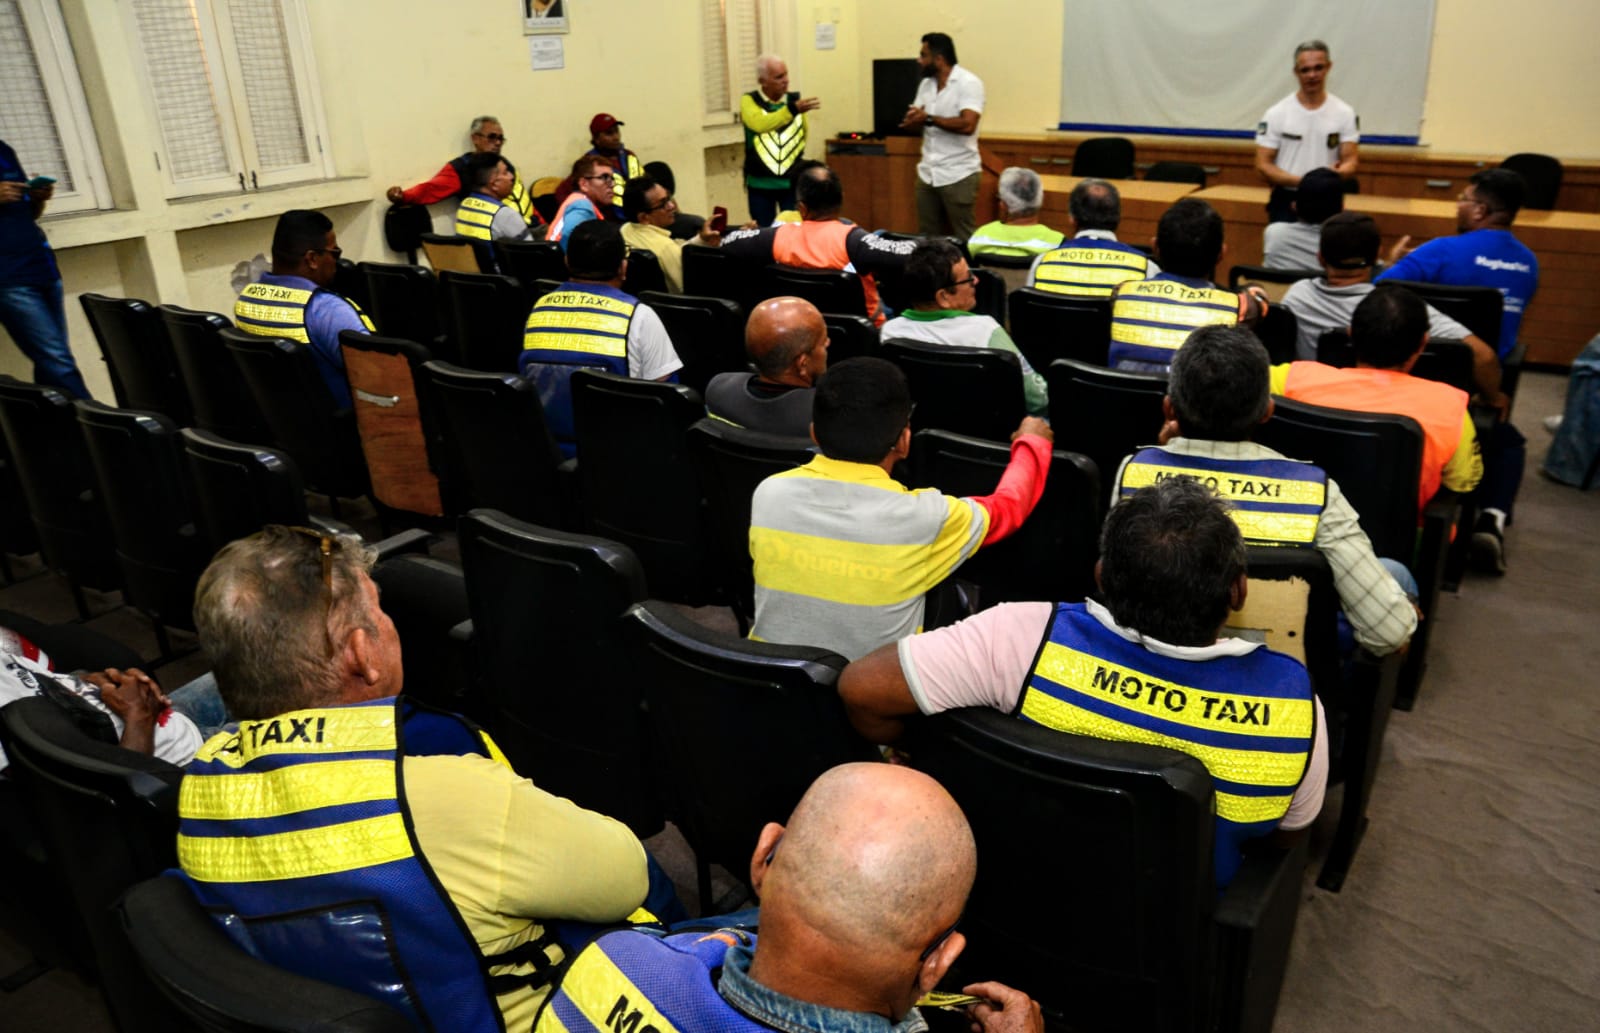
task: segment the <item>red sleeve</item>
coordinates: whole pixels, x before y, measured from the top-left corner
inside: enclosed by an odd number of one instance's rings
[[[1052,444],[1041,436],[1027,433],[1012,443],[1010,461],[994,493],[990,495],[971,498],[989,512],[989,528],[983,544],[987,545],[1002,540],[1017,530],[1036,506],[1044,490],[1052,453]]]
[[[453,165],[447,163],[436,175],[429,180],[403,191],[404,203],[429,205],[453,196],[459,191],[461,184],[460,178]]]

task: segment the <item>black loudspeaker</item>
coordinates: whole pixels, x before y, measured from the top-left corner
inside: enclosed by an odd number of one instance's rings
[[[920,135],[920,130],[899,129],[899,125],[913,101],[921,78],[919,62],[914,58],[902,59],[878,59],[873,61],[874,134],[878,136],[909,136]]]

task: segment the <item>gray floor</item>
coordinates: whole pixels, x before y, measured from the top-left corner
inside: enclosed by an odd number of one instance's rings
[[[1529,438],[1529,469],[1507,550],[1512,572],[1503,579],[1470,578],[1434,612],[1433,661],[1415,711],[1393,716],[1371,811],[1372,824],[1342,894],[1316,890],[1310,870],[1276,1028],[1287,1033],[1347,1033],[1352,1030],[1576,1032],[1600,1027],[1600,751],[1600,639],[1592,635],[1600,606],[1600,490],[1585,496],[1542,479],[1535,473],[1549,440],[1538,419],[1561,408],[1565,378],[1532,373],[1519,390],[1517,424]],[[69,974],[53,972],[0,999],[2,1033],[95,1032],[112,1028],[93,991]],[[0,605],[56,621],[73,617],[67,594],[45,577],[0,591]],[[670,831],[649,842],[694,907],[692,860],[680,837]],[[149,653],[154,644],[138,618],[118,610],[95,619],[92,625]],[[26,961],[17,946],[0,933],[0,974]],[[200,666],[194,657],[162,673],[174,685]],[[722,876],[715,885],[719,906],[737,903],[732,881]],[[1338,798],[1332,798],[1316,831],[1324,843]],[[704,612],[706,622],[726,622],[721,614]]]

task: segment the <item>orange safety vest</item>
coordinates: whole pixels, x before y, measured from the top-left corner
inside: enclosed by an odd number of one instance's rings
[[[781,224],[773,236],[773,259],[776,263],[800,268],[845,270],[851,266],[846,244],[850,232],[858,227],[835,220],[817,220]],[[855,270],[860,277],[866,304],[866,314],[879,327],[884,321],[874,276]]]

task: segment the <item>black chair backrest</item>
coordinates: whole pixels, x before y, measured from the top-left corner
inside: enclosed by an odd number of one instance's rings
[[[749,545],[752,493],[765,477],[808,463],[815,453],[788,438],[761,433],[709,418],[698,421],[687,432],[688,447],[696,460],[705,494],[709,545],[724,590],[735,610],[748,620],[753,618],[753,568]]]
[[[1427,303],[1463,325],[1472,333],[1498,352],[1501,332],[1504,297],[1495,287],[1468,287],[1389,279],[1383,281],[1384,285],[1402,287],[1414,293]]]
[[[1006,540],[987,546],[959,567],[957,578],[979,585],[979,606],[1012,601],[1080,601],[1094,588],[1093,572],[1098,553],[1102,491],[1095,463],[1083,455],[1058,449],[1052,456],[1043,496],[1022,527]],[[941,430],[924,430],[915,435],[908,460],[909,483],[913,487],[935,487],[947,495],[976,496],[992,494],[1010,460],[1010,444],[955,435]]]
[[[982,862],[961,924],[970,942],[963,964],[971,972],[1005,972],[1007,982],[1036,998],[1053,1018],[1066,1017],[1072,1029],[1196,1030],[1210,1027],[1203,1021],[1210,972],[1209,921],[1216,893],[1212,876],[1212,781],[1201,761],[1174,750],[1061,733],[990,709],[965,709],[937,716],[915,746],[917,766],[939,780],[969,818]]]
[[[408,1019],[378,1000],[274,967],[241,949],[199,905],[186,885],[174,877],[158,877],[135,885],[119,903],[121,923],[148,980],[187,1020],[186,1027],[206,1033],[412,1033],[414,1028]]]
[[[1106,497],[1101,506],[1108,505],[1109,495],[1122,459],[1142,446],[1155,443],[1164,421],[1162,403],[1166,391],[1167,379],[1160,375],[1114,371],[1069,360],[1056,360],[1044,371],[1050,394],[1051,421],[1056,447],[1085,454],[1096,464]]]
[[[1286,269],[1272,268],[1261,265],[1236,264],[1230,267],[1228,279],[1228,289],[1236,291],[1246,284],[1254,282],[1286,285],[1295,283],[1303,279],[1314,278],[1322,275],[1322,269]]]
[[[751,849],[764,823],[787,817],[816,776],[841,763],[875,759],[878,752],[858,737],[848,725],[834,684],[847,661],[826,649],[755,642],[710,631],[664,603],[652,600],[631,608],[621,622],[635,676],[645,692],[650,730],[659,758],[657,773],[669,795],[669,812],[701,860],[719,864],[744,882]],[[743,759],[736,777],[702,744],[739,742]]]
[[[1147,169],[1144,177],[1146,181],[1163,182],[1191,183],[1203,189],[1207,182],[1207,172],[1205,167],[1195,163],[1176,161],[1160,161],[1153,164]]]
[[[896,364],[906,375],[915,407],[912,416],[912,431],[935,428],[995,441],[1008,441],[1025,414],[1021,366],[1014,354],[996,349],[955,347],[907,341],[883,340],[881,350],[883,357]]]
[[[80,295],[81,304],[106,361],[119,407],[156,411],[168,416],[182,425],[188,425],[193,419],[189,397],[179,374],[165,326],[158,312],[147,303],[136,299],[114,298],[94,293]]]
[[[352,498],[367,494],[368,479],[352,410],[338,408],[316,366],[308,345],[284,339],[263,337],[235,330],[226,330],[221,333],[271,431],[274,444],[291,455],[310,489],[329,496]]]
[[[1333,329],[1324,332],[1318,336],[1317,345],[1316,361],[1337,368],[1352,368],[1356,363],[1354,348],[1348,331],[1341,329]]]
[[[448,314],[449,335],[465,366],[489,372],[511,372],[517,369],[518,358],[523,348],[523,334],[532,305],[518,281],[507,276],[446,271],[440,275],[445,310]]]
[[[1531,151],[1510,155],[1499,166],[1513,170],[1523,176],[1526,186],[1523,208],[1536,210],[1551,210],[1555,208],[1563,177],[1563,165],[1556,157]]]
[[[440,337],[445,336],[442,324],[438,283],[433,271],[421,265],[362,262],[358,267],[366,279],[370,305],[369,314],[380,334],[403,338],[436,348]]]
[[[347,299],[364,312],[370,309],[370,294],[365,277],[357,263],[350,259],[342,257],[337,261],[334,278],[327,288]]]
[[[1474,367],[1474,351],[1463,341],[1454,341],[1446,339],[1430,340],[1410,371],[1411,375],[1451,385],[1471,395],[1476,391]]]
[[[974,311],[992,317],[1003,326],[1007,323],[1007,285],[1005,279],[993,271],[980,268],[973,264],[969,264],[969,271],[978,278],[975,288],[976,300]]]
[[[1377,555],[1411,563],[1415,546],[1423,441],[1421,427],[1408,416],[1366,413],[1322,407],[1278,397],[1272,418],[1258,430],[1255,440],[1292,458],[1310,461],[1321,467],[1340,487],[1358,515]]]
[[[808,300],[822,312],[835,312],[849,314],[866,314],[865,299],[860,277],[853,272],[823,269],[804,269],[777,264],[767,266],[758,283],[759,292],[762,298],[781,296],[796,296]]]
[[[402,647],[405,695],[434,707],[467,716],[487,727],[490,714],[477,694],[476,665],[468,655],[469,644],[458,640],[454,632],[470,615],[464,574],[460,565],[427,555],[404,553],[381,560],[370,573],[380,591],[383,611],[393,621]]]
[[[193,310],[164,304],[159,310],[166,326],[176,365],[193,408],[193,425],[234,440],[270,443],[270,431],[232,356],[219,334],[233,325],[220,314]]]
[[[70,398],[53,388],[21,382],[9,376],[0,375],[0,424],[47,563],[75,583],[106,589],[120,587],[121,578],[102,501],[96,496],[94,474]]]
[[[491,274],[497,271],[496,257],[490,241],[449,234],[423,233],[418,239],[430,263],[437,273],[447,270],[472,271],[470,267],[475,266],[477,271]]]
[[[627,271],[622,287],[623,292],[637,296],[643,292],[664,292],[668,289],[659,258],[650,250],[639,248],[630,248],[627,257]]]
[[[446,514],[443,451],[430,385],[421,369],[432,357],[427,347],[403,338],[385,337],[347,330],[339,335],[361,446],[371,480],[373,502],[388,514],[411,520],[439,518]]]
[[[0,553],[19,556],[30,554],[39,551],[39,541],[18,475],[16,465],[9,452],[4,434],[0,432]],[[9,582],[11,573],[8,563],[0,557],[0,567]]]
[[[570,380],[580,460],[578,470],[587,527],[600,536],[625,544],[637,554],[645,569],[651,597],[695,604],[708,601],[711,588],[705,562],[705,534],[700,483],[687,454],[686,430],[706,413],[700,395],[685,386],[623,377],[588,369],[575,370]]]
[[[743,370],[748,362],[744,347],[744,318],[738,304],[724,298],[669,294],[658,291],[648,291],[638,295],[640,301],[647,305],[660,317],[683,367],[678,374],[680,382],[702,393],[711,379],[719,373]]]
[[[650,764],[640,706],[643,678],[627,663],[619,637],[618,617],[646,595],[644,570],[631,550],[615,542],[537,527],[484,508],[464,515],[459,525],[460,550],[473,626],[473,643],[493,733],[515,768],[542,788],[622,820],[642,836],[660,829],[661,807],[651,788],[659,776],[659,764]]]
[[[194,498],[194,516],[210,555],[229,542],[252,534],[269,524],[304,526],[308,521],[305,491],[298,468],[289,454],[262,446],[233,443],[205,430],[187,428],[181,431],[186,469]]]
[[[159,996],[151,992],[116,919],[112,906],[129,887],[176,864],[177,790],[183,770],[161,759],[88,737],[60,705],[41,695],[17,700],[0,710],[0,740],[9,761],[7,776],[19,784],[41,831],[53,870],[61,876],[69,890],[73,921],[82,923],[95,956],[102,988],[120,1030],[155,1032],[172,1026]]]
[[[877,355],[879,348],[879,331],[870,319],[863,315],[824,312],[823,317],[830,336],[829,361],[835,363],[851,358]]]
[[[1315,692],[1331,714],[1346,698],[1338,633],[1338,618],[1341,606],[1334,583],[1332,569],[1323,553],[1318,549],[1248,545],[1247,570],[1251,588],[1246,610],[1231,613],[1225,627],[1247,631],[1282,631],[1289,639],[1281,644],[1267,637],[1267,646],[1301,659],[1310,675]],[[1297,624],[1289,623],[1277,628],[1253,628],[1244,618],[1267,592],[1264,586],[1258,592],[1258,584],[1292,582],[1306,593],[1303,619]]]
[[[496,240],[493,245],[502,273],[526,283],[539,279],[549,279],[560,283],[568,277],[564,254],[556,241],[524,241]]]
[[[1135,147],[1132,141],[1123,137],[1097,137],[1082,141],[1075,148],[1072,159],[1071,176],[1094,177],[1110,179],[1134,179]]]
[[[1018,347],[1036,370],[1045,370],[1055,359],[1071,359],[1091,365],[1106,367],[1108,361],[1111,299],[1077,298],[1036,288],[1024,287],[1012,292],[1009,299],[1010,333]]]
[[[1270,361],[1275,364],[1290,362],[1295,359],[1298,340],[1298,318],[1292,309],[1280,304],[1272,304],[1265,316],[1258,320],[1252,331],[1267,350]]]
[[[742,309],[747,311],[756,292],[756,281],[761,270],[759,265],[736,258],[720,249],[701,247],[686,247],[683,252],[683,286],[685,294],[700,296],[725,298],[740,305]]]
[[[181,469],[179,429],[161,414],[114,409],[90,399],[75,402],[79,423],[96,477],[97,491],[105,506],[122,571],[128,602],[160,623],[192,630],[193,590],[210,555],[192,520],[189,487]]]
[[[463,508],[490,508],[546,526],[565,525],[557,469],[562,459],[545,420],[536,389],[514,373],[487,373],[469,370],[435,360],[423,366],[437,407],[446,479]]]

